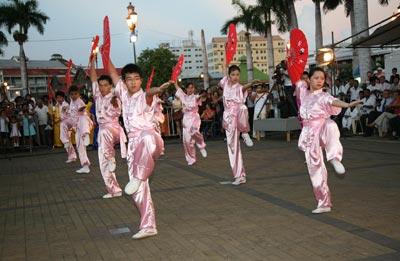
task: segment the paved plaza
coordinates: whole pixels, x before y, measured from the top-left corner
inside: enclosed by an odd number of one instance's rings
[[[34,156],[22,155],[8,159],[0,158],[0,260],[400,260],[400,143],[395,141],[355,138],[341,139],[344,146],[344,164],[348,170],[344,178],[335,175],[331,166],[327,166],[334,207],[331,213],[313,216],[310,211],[316,206],[302,152],[297,149],[296,140],[289,143],[279,139],[256,142],[253,148],[242,147],[248,180],[248,184],[238,187],[218,183],[232,178],[225,143],[220,140],[208,142],[208,159],[200,159],[195,166],[190,167],[185,163],[182,145],[176,141],[168,141],[166,147],[166,156],[159,160],[151,182],[159,235],[154,237],[136,241],[130,238],[137,230],[139,215],[128,196],[107,200],[100,198],[106,191],[98,168],[97,151],[90,151],[89,156],[92,162],[92,172],[88,174],[74,174],[79,167],[78,162],[68,165],[64,163],[66,156],[61,150]],[[118,158],[118,180],[123,187],[128,181],[126,162]]]

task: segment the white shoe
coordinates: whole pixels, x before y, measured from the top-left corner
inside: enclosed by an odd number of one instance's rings
[[[67,149],[69,148],[70,144],[69,142],[65,143],[64,144],[64,148]]]
[[[236,178],[235,181],[232,182],[232,185],[238,186],[238,185],[246,183],[246,178],[244,177],[239,177],[241,178]]]
[[[75,172],[81,174],[87,173],[90,173],[90,170],[88,165],[85,165],[80,169]]]
[[[119,193],[111,194],[113,193],[108,193],[102,196],[104,197],[101,198],[105,199],[114,198],[114,197],[118,197],[122,196],[122,192],[117,192]]]
[[[139,185],[140,187],[142,181],[136,178],[132,178],[127,185],[126,185],[124,190],[126,194],[131,195],[135,193],[139,188]]]
[[[339,161],[335,159],[332,159],[330,162],[334,168],[336,173],[341,175],[344,174],[345,174],[345,169],[342,163]]]
[[[331,211],[331,208],[329,207],[321,207],[319,208],[318,208],[312,211],[313,214],[319,214],[329,212]]]
[[[90,143],[90,138],[89,134],[85,134],[83,138],[84,144],[84,146],[88,146]]]
[[[67,164],[73,162],[74,162],[78,159],[74,158],[72,159],[68,159],[66,162]]]
[[[157,229],[149,228],[145,229],[143,229],[138,232],[134,235],[131,237],[134,239],[142,239],[147,237],[154,236],[158,234]]]
[[[251,147],[254,145],[253,142],[250,137],[248,133],[242,133],[242,138],[243,138],[246,145],[246,146]]]
[[[110,159],[109,158],[108,164],[107,166],[109,171],[112,172],[114,172],[116,168],[116,161],[114,157]]]
[[[206,158],[207,156],[207,152],[205,148],[201,149],[200,148],[200,152],[203,158]]]

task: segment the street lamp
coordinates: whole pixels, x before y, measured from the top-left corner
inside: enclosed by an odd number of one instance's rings
[[[135,43],[137,40],[137,34],[136,29],[137,25],[138,17],[137,13],[135,12],[135,8],[130,2],[128,6],[127,5],[128,15],[126,18],[126,21],[131,34],[130,35],[130,41],[133,45],[134,58],[134,62],[136,65],[136,52]]]
[[[333,50],[330,48],[320,48],[322,49],[318,49],[316,59],[317,64],[320,66],[324,66],[329,64],[333,62],[335,58],[335,56]]]

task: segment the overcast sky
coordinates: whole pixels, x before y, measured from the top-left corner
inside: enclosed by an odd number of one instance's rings
[[[52,0],[39,0],[39,9],[46,13],[50,18],[45,27],[45,35],[40,35],[31,27],[29,35],[30,41],[24,45],[26,54],[30,59],[37,59],[48,60],[53,53],[60,53],[67,59],[72,58],[75,64],[86,65],[90,44],[90,38],[96,34],[102,34],[102,20],[105,15],[109,15],[112,38],[111,47],[111,57],[116,65],[120,66],[133,61],[133,55],[132,46],[129,42],[129,33],[125,20],[129,1],[113,0],[70,0],[66,1]],[[215,36],[219,36],[221,25],[228,19],[235,15],[236,11],[231,5],[231,0],[139,0],[133,2],[139,15],[137,53],[144,49],[157,47],[160,42],[167,41],[173,41],[177,42],[187,37],[189,30],[193,30],[195,40],[199,40],[201,28],[205,30],[207,43]],[[350,24],[349,19],[345,17],[344,9],[341,7],[336,10],[327,14],[323,14],[323,21],[324,43],[331,43],[331,31],[334,31],[336,42],[350,35]],[[314,6],[311,0],[299,0],[295,2],[300,27],[306,34],[309,40],[310,50],[314,50]],[[369,20],[371,25],[393,14],[400,2],[392,0],[390,5],[382,7],[377,4],[378,0],[369,0]],[[7,59],[19,53],[18,45],[14,42],[10,42],[8,47],[4,47],[6,54],[0,59]],[[251,4],[256,1],[249,0],[245,3]],[[74,39],[72,40],[61,40],[59,39]],[[287,33],[282,37],[287,38]]]

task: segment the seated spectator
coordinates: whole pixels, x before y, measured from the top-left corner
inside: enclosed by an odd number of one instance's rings
[[[382,137],[387,134],[389,125],[389,120],[396,117],[400,115],[400,91],[397,91],[394,100],[387,106],[386,107],[385,112],[384,112],[375,120],[368,126],[378,128],[379,136]]]
[[[391,89],[392,93],[398,91],[396,90],[400,90],[400,86],[399,81],[400,81],[400,77],[395,77],[394,76],[393,81],[391,85]]]
[[[392,139],[398,139],[400,136],[400,116],[397,116],[389,120],[389,124],[390,128],[392,131]]]
[[[350,82],[349,81],[351,87],[348,89],[348,93],[350,96],[350,100],[358,100],[360,99],[359,94],[360,90],[362,90],[363,89],[359,88],[359,84],[358,80],[351,79]]]
[[[376,90],[382,92],[385,90],[389,90],[391,89],[391,85],[387,82],[386,81],[385,77],[386,76],[382,75],[377,79],[379,79],[378,83],[376,85]]]
[[[394,83],[394,80],[395,78],[400,79],[400,75],[398,74],[397,73],[397,68],[395,67],[393,68],[392,69],[392,75],[390,77],[389,83],[392,84]]]
[[[378,89],[377,88],[376,84],[377,78],[374,76],[372,76],[369,80],[369,85],[367,86],[367,90],[368,89],[372,92],[373,92]]]
[[[356,120],[359,120],[360,118],[360,114],[359,107],[357,106],[355,107],[353,107],[347,108],[343,116],[342,121],[342,126],[343,128],[348,130],[352,129],[353,134],[356,134],[357,132]]]
[[[364,97],[362,100],[362,106],[360,110],[360,115],[361,113],[360,119],[363,131],[364,130],[366,129],[367,119],[369,114],[375,109],[376,103],[376,99],[375,95],[371,94],[371,92],[369,89],[365,89],[367,90],[364,90]],[[371,133],[366,133],[363,135],[367,136],[371,136]]]
[[[205,138],[209,136],[209,131],[213,124],[215,117],[215,110],[210,106],[212,105],[208,103],[207,105],[206,103],[206,108],[201,115],[201,119],[203,126],[203,134],[204,138]]]

